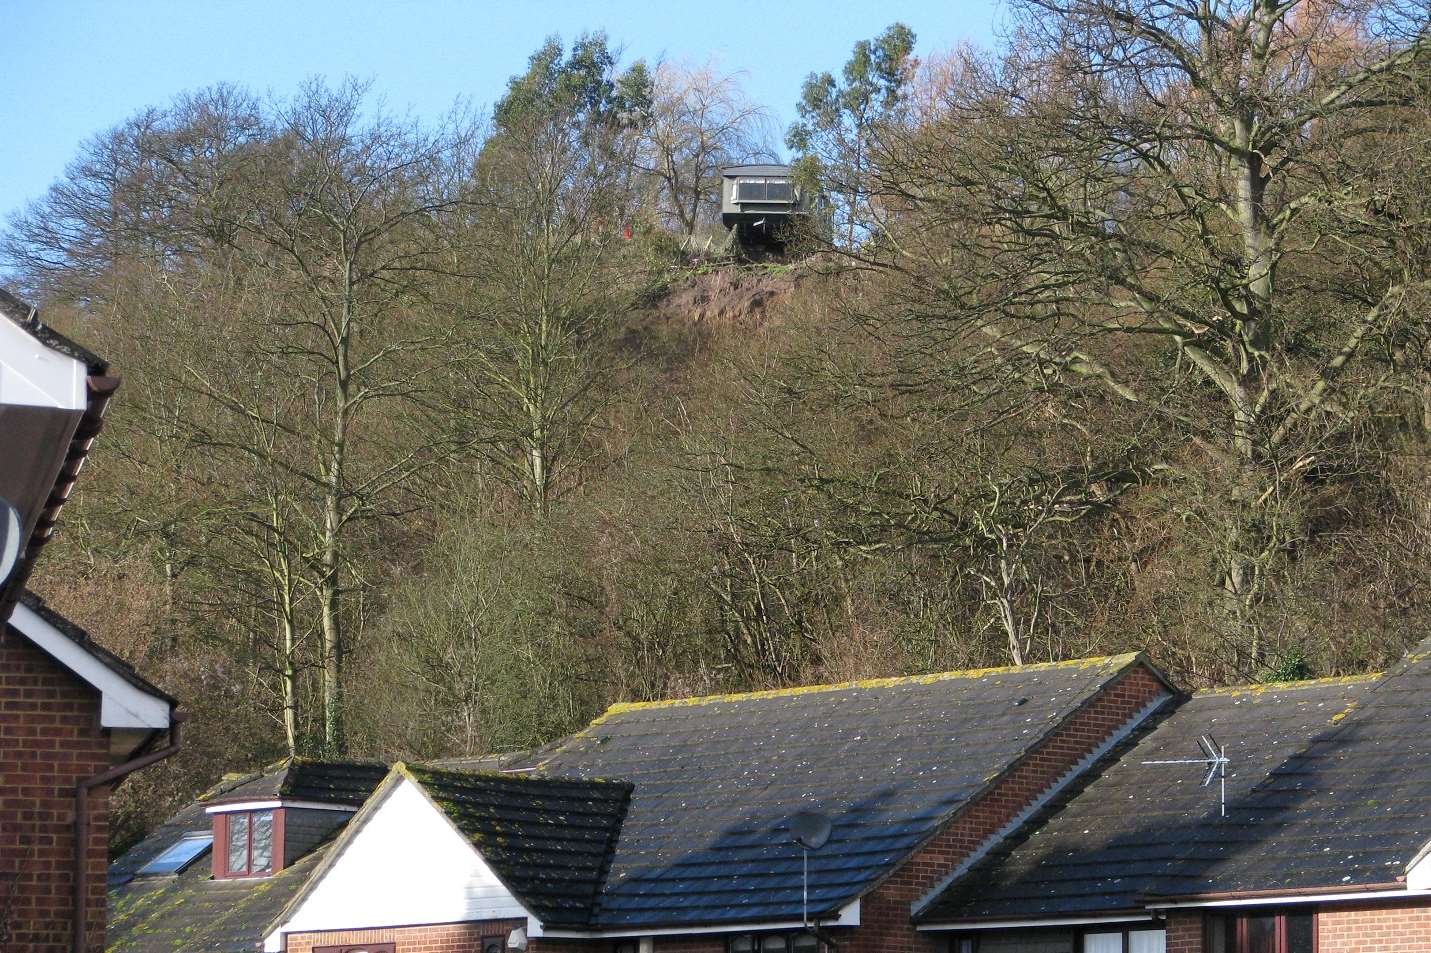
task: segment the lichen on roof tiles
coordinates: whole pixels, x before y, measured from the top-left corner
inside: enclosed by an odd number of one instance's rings
[[[790,814],[812,807],[830,813],[835,827],[829,844],[810,859],[810,909],[826,915],[871,888],[905,856],[1114,678],[1139,661],[1134,654],[1073,662],[957,672],[614,707],[547,757],[540,770],[548,774],[618,777],[636,784],[595,924],[602,927],[721,923],[799,917],[801,908],[800,853],[788,834]]]

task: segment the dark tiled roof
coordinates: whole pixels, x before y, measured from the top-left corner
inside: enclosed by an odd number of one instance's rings
[[[1141,661],[1131,656],[616,707],[556,751],[541,768],[549,774],[619,777],[636,784],[597,917],[597,926],[675,926],[799,918],[801,907],[801,856],[790,837],[788,819],[799,808],[818,808],[833,817],[830,843],[810,856],[810,910],[826,915],[861,895],[1047,734],[1089,701],[1110,680]]]
[[[326,843],[269,878],[212,880],[208,858],[201,858],[177,877],[140,878],[109,888],[109,922],[106,934],[106,953],[256,953],[266,929],[296,895],[330,848]]]
[[[298,893],[327,852],[329,841],[269,878],[211,880],[211,862],[206,854],[177,876],[135,876],[142,867],[187,834],[212,831],[212,821],[205,808],[232,799],[286,798],[360,805],[388,771],[381,763],[284,761],[256,774],[229,776],[196,801],[183,808],[108,867],[110,918],[106,943],[108,953],[174,953],[178,951],[204,951],[208,953],[255,953],[267,927]]]
[[[201,798],[209,804],[244,801],[277,799],[328,803],[360,807],[387,774],[390,767],[381,761],[321,761],[301,759],[289,759],[248,775],[230,776]]]
[[[33,611],[67,638],[74,642],[119,676],[144,692],[167,701],[173,706],[178,701],[146,680],[131,666],[98,643],[83,629],[49,607],[42,598],[29,590],[23,590],[19,601]]]
[[[1320,733],[1303,749],[1275,767],[1266,780],[1238,802],[1235,816],[1257,831],[1258,844],[1229,850],[1212,865],[1193,891],[1180,887],[1161,892],[1176,894],[1215,890],[1236,891],[1392,884],[1405,876],[1407,866],[1431,840],[1431,644],[1428,640],[1374,686],[1348,715]]]
[[[1313,793],[1336,784],[1363,790],[1352,798],[1375,797],[1336,765],[1358,772],[1368,769],[1361,758],[1347,758],[1366,738],[1364,730],[1345,731],[1371,713],[1384,693],[1375,677],[1208,691],[1194,696],[1130,747],[1111,756],[1114,763],[1081,790],[1075,790],[1027,825],[1025,831],[983,860],[918,915],[923,922],[1048,917],[1139,909],[1149,894],[1182,894],[1391,880],[1379,854],[1370,862],[1353,843],[1332,850],[1328,836],[1340,832],[1368,847],[1367,834],[1380,835],[1407,804],[1403,798],[1373,811],[1375,822],[1358,821],[1348,828],[1349,812],[1335,809]],[[1198,737],[1209,733],[1224,747],[1230,761],[1227,780],[1228,817],[1220,817],[1218,783],[1203,788],[1204,766],[1145,764],[1149,761],[1201,758]],[[1391,823],[1427,825],[1431,763],[1413,770],[1424,780],[1417,818]],[[1364,781],[1375,789],[1386,782],[1373,771]],[[1373,746],[1364,753],[1377,759],[1393,753]],[[1426,747],[1426,724],[1417,743]]]
[[[404,766],[404,770],[472,843],[509,889],[545,925],[583,926],[590,922],[630,797],[631,784],[609,781],[534,777],[489,772],[475,773],[439,769],[429,766]]]

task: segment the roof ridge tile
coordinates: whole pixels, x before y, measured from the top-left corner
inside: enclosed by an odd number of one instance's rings
[[[948,680],[975,679],[1004,674],[1110,666],[1128,664],[1140,657],[1139,651],[1113,655],[1097,656],[1049,662],[955,670],[933,673],[880,677],[743,692],[723,693],[683,698],[614,703],[591,725],[596,725],[609,716],[635,711],[790,697],[827,692],[932,684]]]

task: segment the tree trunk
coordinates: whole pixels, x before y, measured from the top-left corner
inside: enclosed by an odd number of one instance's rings
[[[332,444],[329,449],[325,485],[320,564],[319,598],[323,647],[322,672],[324,754],[329,757],[343,757],[346,753],[343,695],[343,666],[345,649],[341,609],[342,531],[348,420],[351,407],[351,383],[348,357],[353,319],[353,304],[350,296],[343,301],[335,351],[335,382]],[[352,280],[352,264],[351,260],[345,264],[350,289]]]

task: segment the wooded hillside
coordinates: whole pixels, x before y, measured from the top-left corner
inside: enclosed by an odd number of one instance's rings
[[[35,588],[179,697],[191,718],[183,757],[123,789],[129,836],[218,775],[288,753],[423,758],[532,747],[573,729],[612,702],[1143,650],[1187,687],[1341,674],[1380,667],[1427,633],[1431,576],[1431,274],[1431,66],[1423,8],[1354,0],[1158,3],[1141,0],[1018,0],[1006,45],[915,61],[913,34],[898,24],[807,81],[788,140],[802,182],[831,196],[830,220],[793,237],[786,263],[712,255],[720,165],[774,156],[768,119],[718,70],[619,62],[603,35],[545,44],[487,114],[424,127],[381,115],[360,85],[315,83],[276,101],[227,86],[186,94],[94,138],[46,197],[11,222],[2,246],[9,281],[44,304],[46,317],[108,358],[126,379]]]

